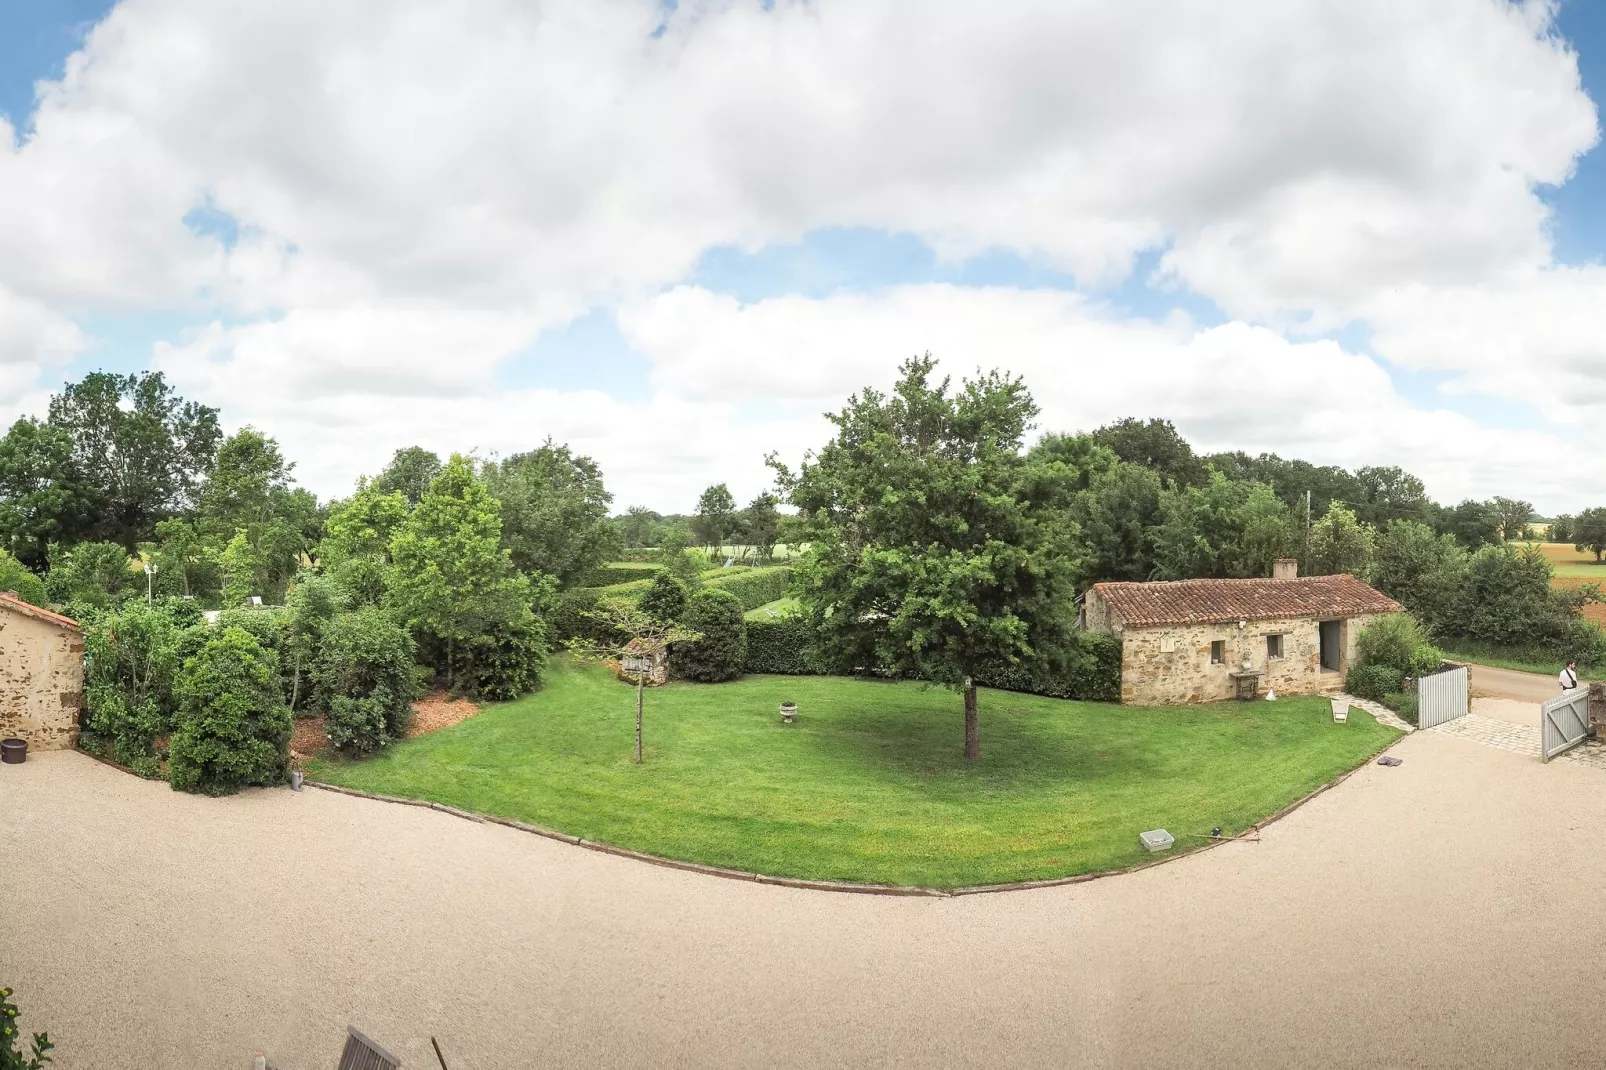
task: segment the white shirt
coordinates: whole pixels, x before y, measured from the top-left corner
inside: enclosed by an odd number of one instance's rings
[[[1559,674],[1558,678],[1563,691],[1575,689],[1579,685],[1575,671],[1570,668],[1564,668]]]

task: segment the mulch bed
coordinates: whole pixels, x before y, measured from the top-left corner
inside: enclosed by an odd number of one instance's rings
[[[461,722],[479,712],[479,706],[466,698],[453,699],[445,690],[436,690],[413,703],[414,718],[408,732],[408,738],[414,738]],[[328,748],[329,742],[324,729],[325,717],[296,718],[289,747],[293,758],[304,760]]]

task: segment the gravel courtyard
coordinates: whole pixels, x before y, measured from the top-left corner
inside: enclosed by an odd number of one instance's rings
[[[1369,766],[1249,842],[1234,843],[1140,873],[1055,889],[946,899],[891,898],[802,891],[723,880],[635,862],[429,811],[320,792],[255,791],[221,801],[181,795],[67,752],[0,769],[0,983],[16,986],[26,1027],[50,1029],[62,1068],[240,1068],[262,1049],[284,1070],[332,1069],[348,1021],[398,1053],[409,1068],[435,1067],[427,1038],[437,1035],[452,1070],[540,1066],[866,1065],[1599,1066],[1606,1043],[1600,984],[1606,937],[1596,919],[1606,872],[1606,773],[1577,764],[1539,762],[1441,733],[1418,733],[1396,746],[1400,768]]]

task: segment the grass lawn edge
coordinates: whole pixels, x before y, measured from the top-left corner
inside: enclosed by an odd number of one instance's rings
[[[468,821],[500,825],[574,846],[664,867],[710,876],[789,888],[843,893],[946,898],[1066,886],[1141,871],[1244,838],[1250,828],[1258,832],[1348,779],[1413,733],[1400,732],[1351,768],[1251,825],[1239,836],[1208,840],[1196,845],[1170,849],[1160,857],[1131,865],[1058,877],[997,884],[936,888],[913,885],[878,884],[782,877],[665,857],[583,838],[509,818],[469,811],[428,800],[379,794],[308,779],[305,785],[332,792],[370,800],[435,810]]]

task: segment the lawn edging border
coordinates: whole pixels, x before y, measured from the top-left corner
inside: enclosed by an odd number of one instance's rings
[[[335,793],[371,800],[433,810],[477,823],[495,824],[586,849],[655,865],[714,877],[803,890],[904,897],[954,898],[972,895],[1034,890],[1072,885],[1132,873],[1159,866],[1241,839],[1243,835],[1213,839],[1159,858],[1120,868],[1055,878],[944,889],[781,877],[663,857],[583,838],[499,816],[471,812],[432,801],[378,794],[308,779],[304,785]],[[1398,737],[1370,754],[1363,762],[1244,829],[1258,831],[1283,818],[1372,764],[1377,758],[1414,733],[1402,732]]]

